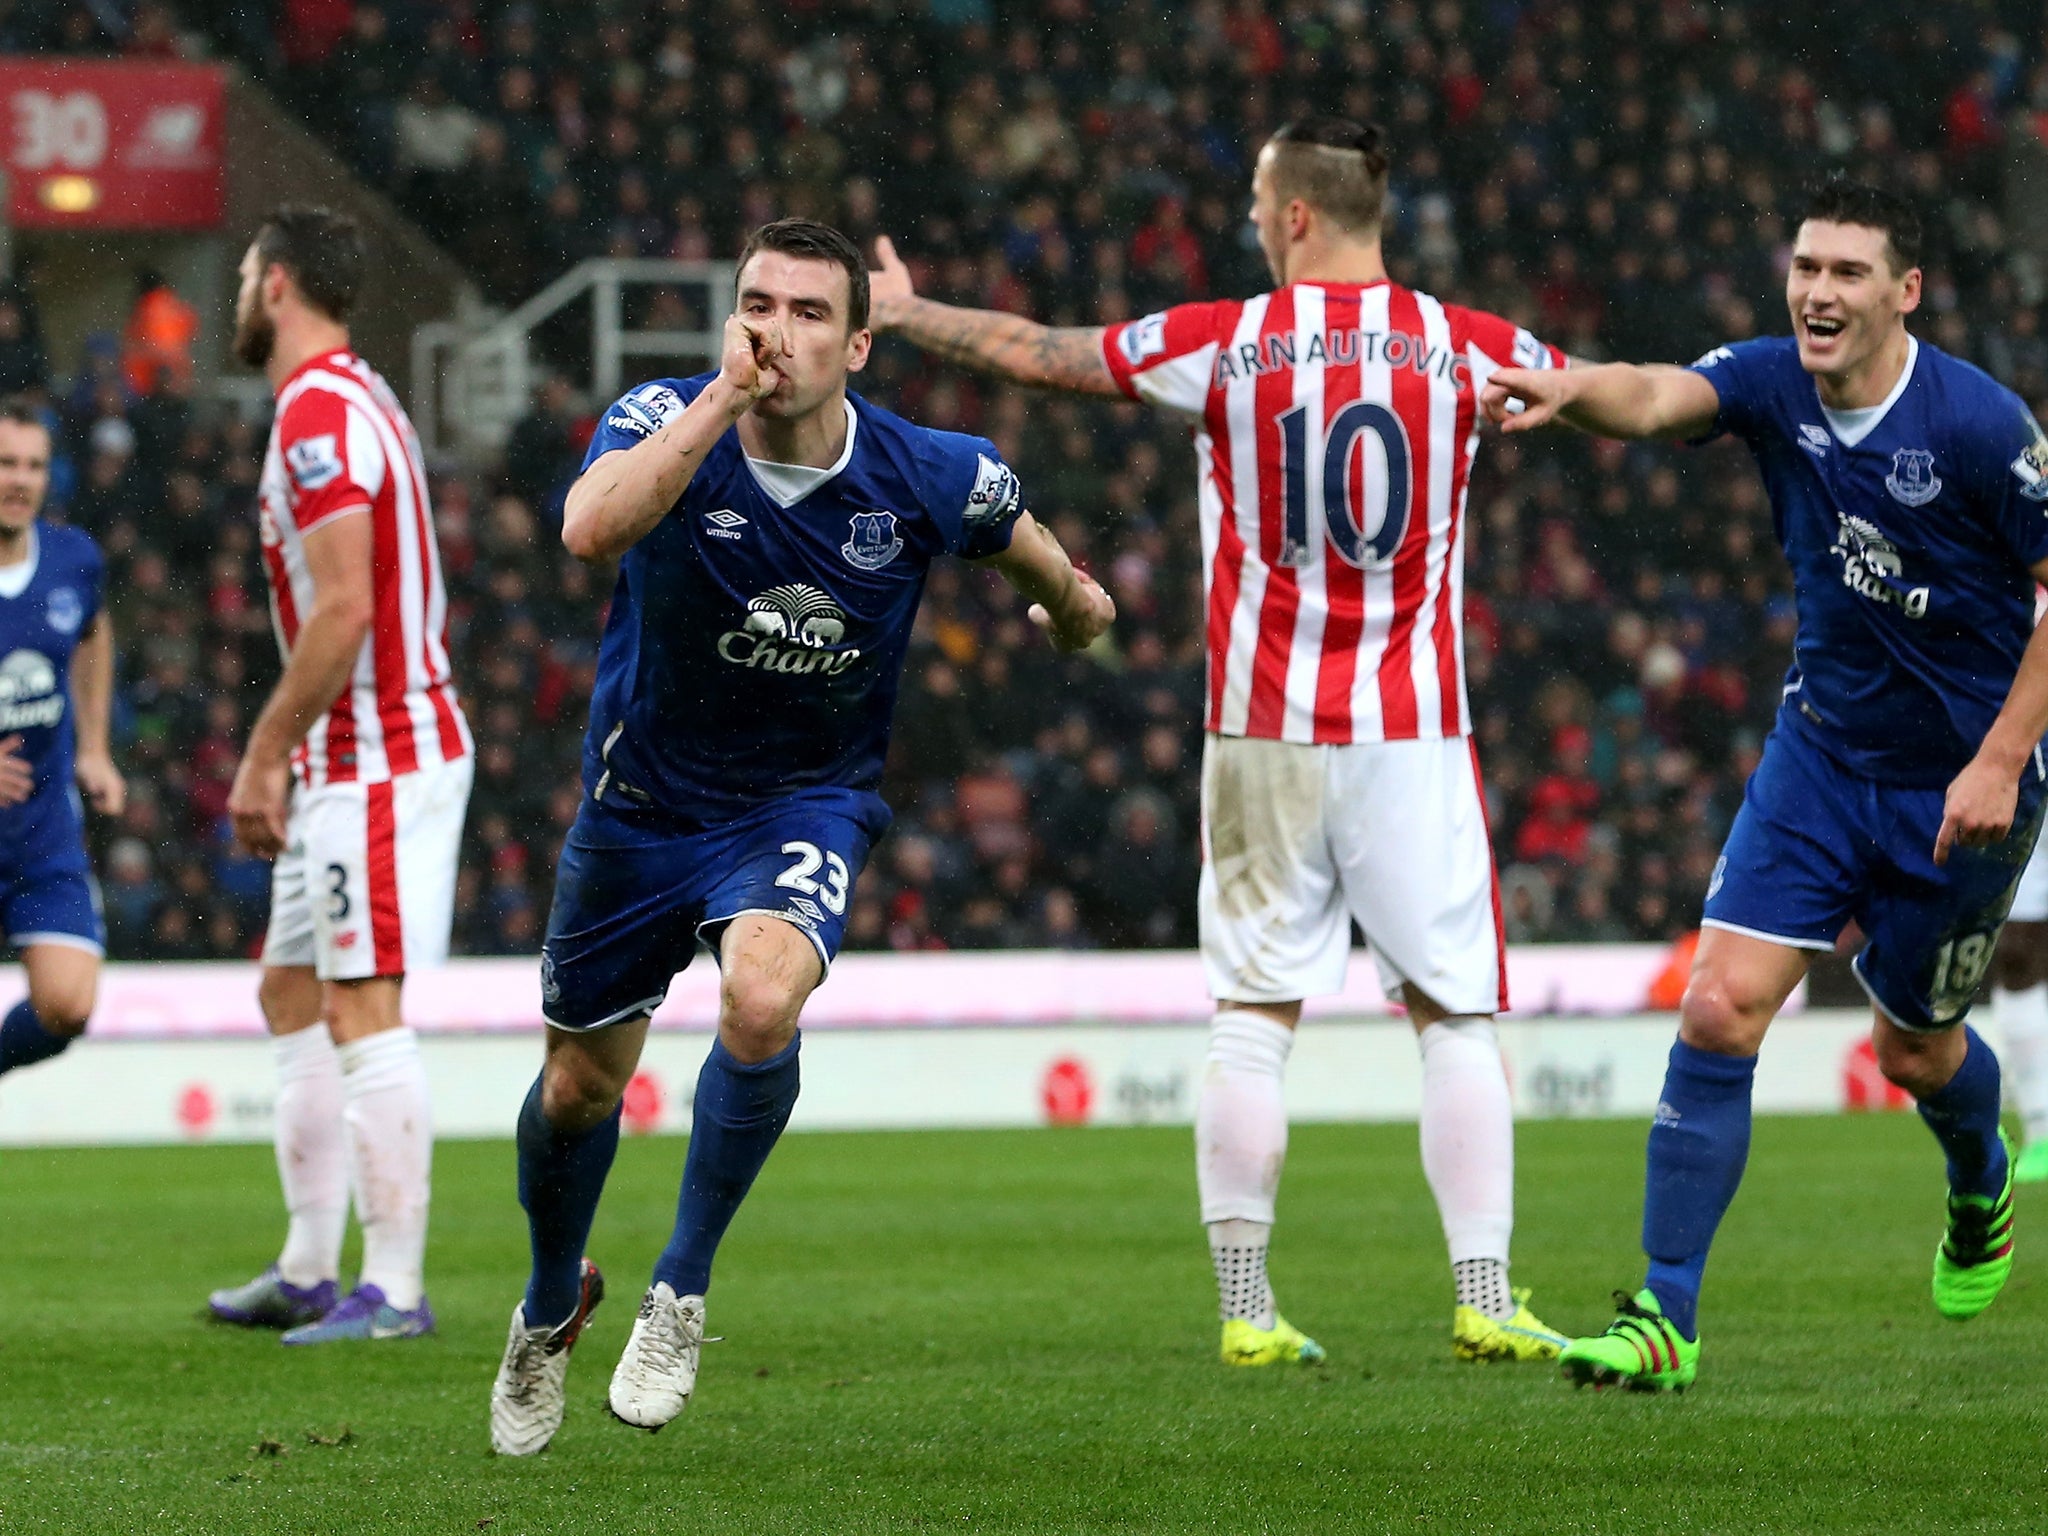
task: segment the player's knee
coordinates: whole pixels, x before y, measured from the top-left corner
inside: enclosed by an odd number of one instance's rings
[[[95,989],[90,986],[68,986],[66,987],[31,991],[30,1004],[44,1030],[52,1035],[69,1038],[74,1038],[85,1033],[95,1001]]]
[[[308,1027],[320,1018],[321,990],[317,980],[309,988],[301,979],[267,966],[258,982],[258,1003],[266,1022],[274,1033]]]
[[[720,1032],[728,1050],[744,1062],[764,1061],[784,1048],[793,1037],[805,990],[792,981],[755,965],[729,966],[722,982]]]
[[[552,1052],[544,1064],[542,1080],[542,1114],[551,1125],[562,1131],[582,1131],[601,1123],[622,1100],[625,1085],[601,1063],[576,1052]]]
[[[1956,1045],[1950,1032],[1911,1032],[1893,1027],[1879,1027],[1872,1036],[1877,1065],[1887,1080],[1917,1097],[1936,1091],[1954,1074]]]
[[[1764,989],[1739,974],[1720,967],[1701,967],[1694,970],[1681,1003],[1681,1035],[1690,1046],[1718,1054],[1751,1055],[1757,1052],[1775,1010],[1775,999]]]

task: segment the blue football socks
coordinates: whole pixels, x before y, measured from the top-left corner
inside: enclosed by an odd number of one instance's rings
[[[520,1202],[529,1218],[532,1271],[524,1302],[524,1321],[528,1327],[555,1326],[571,1317],[579,1302],[581,1262],[604,1184],[618,1146],[622,1111],[617,1107],[601,1124],[581,1132],[566,1132],[549,1125],[542,1111],[542,1081],[537,1078],[522,1106],[517,1125],[518,1185]]]
[[[1995,1198],[2002,1192],[2007,1172],[2007,1155],[1998,1133],[2001,1103],[2001,1074],[1996,1056],[1975,1030],[1965,1025],[1966,1053],[1954,1076],[1942,1089],[1918,1102],[1919,1113],[1942,1146],[1946,1157],[1949,1188],[1956,1193]]]
[[[55,1034],[47,1030],[27,1000],[23,999],[7,1012],[0,1024],[0,1075],[21,1067],[44,1061],[61,1053],[70,1045],[74,1036]]]
[[[1757,1058],[1720,1055],[1700,1050],[1678,1040],[1671,1049],[1665,1082],[1649,1136],[1642,1242],[1649,1261],[1647,1283],[1665,1314],[1688,1340],[1697,1337],[1697,1304],[1707,1255],[1713,1236],[1739,1185],[1746,1164],[1751,1132],[1751,1093]]]
[[[799,1092],[800,1035],[778,1054],[756,1065],[741,1064],[720,1042],[715,1043],[700,1073],[693,1108],[693,1121],[674,1231],[656,1265],[653,1280],[668,1283],[678,1295],[702,1294],[708,1289],[711,1266],[719,1242],[788,1121]]]

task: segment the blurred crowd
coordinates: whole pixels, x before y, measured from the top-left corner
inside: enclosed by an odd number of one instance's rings
[[[1913,195],[1930,223],[1922,335],[2048,402],[2042,211],[2007,192],[2048,163],[2042,6],[1978,0],[1868,0],[1853,11],[1654,0],[1182,0],[789,0],[628,0],[577,7],[476,0],[186,0],[177,19],[236,53],[508,304],[588,255],[728,257],[755,223],[791,212],[830,218],[862,240],[888,230],[930,295],[1084,325],[1268,283],[1242,219],[1251,157],[1272,127],[1301,111],[1335,111],[1386,123],[1397,151],[1386,250],[1396,279],[1510,316],[1578,356],[1686,360],[1719,342],[1784,328],[1782,273],[1801,186],[1839,168]],[[1057,658],[992,579],[965,568],[937,571],[920,618],[886,790],[899,817],[855,895],[852,948],[1183,945],[1192,942],[1201,650],[1195,483],[1184,431],[1134,406],[1020,395],[881,345],[861,388],[921,422],[990,434],[1022,472],[1032,506],[1114,591],[1123,615],[1113,650]],[[1485,446],[1471,486],[1468,639],[1473,700],[1511,940],[1666,939],[1691,927],[1789,660],[1794,613],[1762,493],[1742,449],[1634,447],[1551,434]],[[273,662],[248,504],[262,422],[195,423],[170,387],[150,394],[92,373],[60,393],[71,515],[108,541],[123,649],[121,743],[139,794],[104,852],[117,954],[227,953],[250,942],[262,905],[261,878],[223,845],[219,811],[238,736]],[[576,807],[575,759],[608,577],[561,555],[555,510],[599,402],[551,380],[491,476],[438,476],[459,670],[481,751],[459,902],[459,949],[524,954],[536,947],[556,844]],[[0,373],[19,324],[0,302]]]

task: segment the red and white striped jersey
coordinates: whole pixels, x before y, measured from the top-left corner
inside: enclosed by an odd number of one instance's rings
[[[1564,354],[1506,321],[1382,281],[1373,283],[1300,283],[1248,301],[1187,304],[1106,330],[1106,364],[1126,395],[1194,416],[1207,607],[1208,730],[1225,735],[1327,744],[1469,735],[1462,648],[1464,510],[1470,469],[1478,443],[1477,393],[1498,367],[1564,367]]]
[[[294,755],[294,769],[307,788],[347,782],[375,783],[469,754],[472,742],[451,679],[446,640],[447,606],[422,454],[412,425],[386,382],[358,356],[341,350],[308,360],[281,386],[259,488],[261,536],[276,634],[287,659],[316,596],[304,549],[308,534],[337,518],[366,513],[372,520],[373,617],[349,685],[311,729]]]

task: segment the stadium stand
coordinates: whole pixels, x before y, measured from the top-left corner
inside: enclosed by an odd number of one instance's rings
[[[192,0],[179,8],[17,4],[0,17],[0,44],[20,49],[163,50],[185,25],[242,61],[508,304],[586,255],[726,255],[759,220],[796,211],[833,219],[861,239],[890,230],[933,295],[1084,325],[1267,284],[1241,220],[1251,151],[1297,110],[1335,110],[1388,123],[1398,149],[1388,255],[1396,278],[1510,315],[1579,356],[1680,359],[1781,324],[1787,209],[1803,180],[1836,166],[1902,186],[1921,200],[1932,230],[1922,334],[2048,402],[2040,244],[2007,234],[2030,214],[2007,191],[2048,146],[2048,90],[2035,5],[1868,0],[1853,32],[1814,43],[1823,8],[1656,3],[1050,0],[620,3],[591,8],[470,0]],[[1010,394],[880,346],[864,388],[922,421],[988,433],[1022,469],[1035,508],[1113,589],[1124,615],[1113,654],[1057,658],[980,574],[940,571],[921,617],[887,789],[899,821],[856,893],[852,948],[1184,945],[1192,942],[1201,590],[1192,479],[1182,437],[1139,410]],[[1472,688],[1511,940],[1669,939],[1693,927],[1720,841],[1777,700],[1794,619],[1760,488],[1740,450],[1671,451],[1549,436],[1488,446],[1472,485],[1469,614]],[[27,290],[0,295],[0,381],[46,390],[61,427],[63,502],[108,548],[123,660],[117,731],[134,790],[128,815],[100,836],[114,954],[166,958],[246,953],[263,909],[266,867],[233,856],[220,816],[249,701],[274,669],[249,505],[263,425],[193,406],[174,370],[149,370],[138,394],[112,338],[72,380],[51,379]],[[481,748],[458,903],[457,950],[521,955],[537,948],[556,845],[576,808],[576,759],[607,579],[562,555],[553,521],[597,405],[550,381],[493,474],[438,477],[459,673]]]

